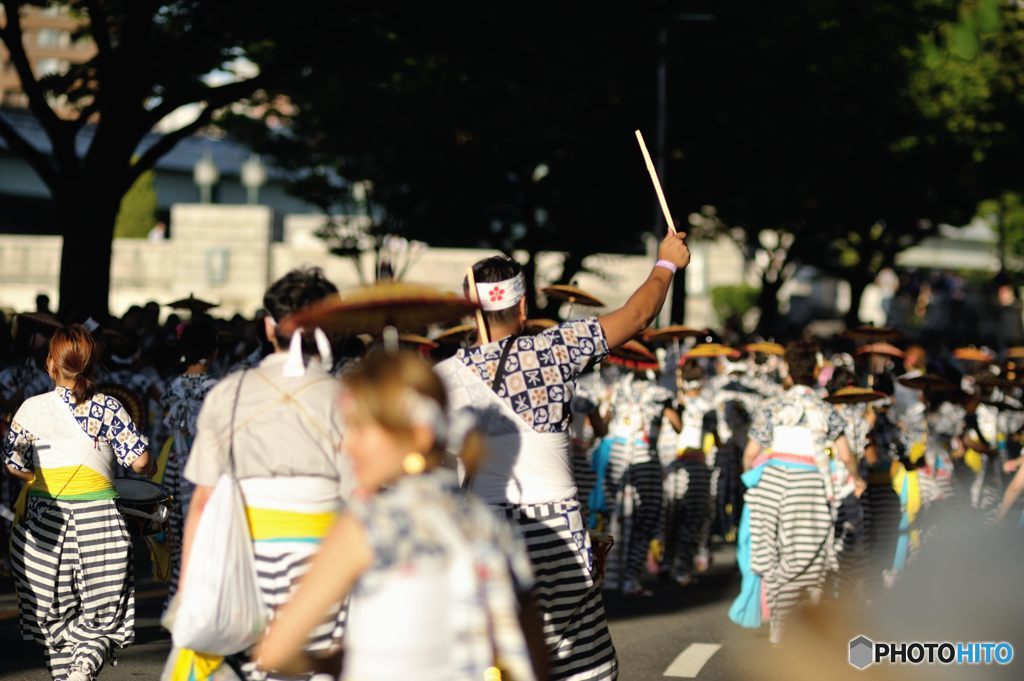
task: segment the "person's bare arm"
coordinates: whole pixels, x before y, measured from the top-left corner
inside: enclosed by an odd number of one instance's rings
[[[287,675],[306,673],[313,665],[303,650],[310,634],[324,619],[332,605],[342,600],[351,590],[359,576],[371,565],[373,554],[363,527],[353,515],[345,514],[338,521],[326,537],[308,572],[301,580],[290,600],[275,616],[273,624],[257,645],[253,653],[253,658],[261,669],[274,670]]]
[[[1000,522],[1004,520],[1019,497],[1024,490],[1024,466],[1020,466],[1017,470],[1016,474],[1008,486],[1005,492],[996,517],[996,522]]]
[[[636,336],[648,327],[663,307],[673,276],[671,271],[663,267],[655,267],[646,280],[630,297],[622,307],[599,318],[609,349],[619,347]],[[689,264],[690,254],[685,242],[685,232],[665,236],[659,248],[658,257],[673,263],[679,270],[683,269]]]
[[[860,475],[858,468],[858,462],[849,445],[848,440],[844,434],[836,440],[835,444],[837,453],[840,460],[848,470],[854,482],[856,496],[860,497],[867,487],[866,483]]]
[[[187,569],[191,548],[200,519],[213,492],[213,487],[197,485],[192,496],[184,529],[178,589],[179,593],[183,591],[187,575]]]
[[[34,473],[31,471],[23,471],[9,465],[7,468],[8,473],[14,477],[25,482],[31,483],[34,478]]]
[[[146,451],[135,460],[131,465],[132,470],[137,473],[150,477],[156,472],[157,463],[155,458],[151,457],[150,453]]]
[[[743,466],[744,470],[748,470],[752,467],[753,463],[762,452],[762,448],[761,444],[751,438],[748,442],[743,455]]]
[[[873,466],[877,464],[879,460],[879,456],[877,444],[873,437],[869,437],[865,451],[864,457],[869,466]]]

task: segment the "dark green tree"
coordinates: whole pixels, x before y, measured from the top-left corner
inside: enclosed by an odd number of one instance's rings
[[[808,263],[849,282],[853,293],[848,323],[856,322],[861,292],[881,267],[892,264],[897,253],[928,235],[940,221],[959,225],[969,217],[977,200],[980,179],[973,169],[973,146],[950,134],[942,122],[926,113],[910,88],[923,66],[926,40],[957,17],[958,2],[938,0],[849,3],[838,0],[817,0],[783,5],[749,2],[727,3],[715,9],[718,20],[696,36],[680,59],[678,90],[690,91],[692,104],[675,120],[673,143],[680,151],[669,176],[687,175],[691,182],[674,183],[671,190],[700,198],[716,206],[724,222],[744,228],[752,250],[765,229],[790,235],[792,245],[783,256],[784,263]],[[762,287],[762,305],[771,306],[780,281]],[[763,319],[769,327],[778,320],[774,310],[764,309]]]
[[[339,41],[332,64],[313,63],[288,85],[289,106],[267,112],[271,127],[249,121],[244,135],[297,175],[296,192],[327,207],[346,200],[348,182],[369,180],[376,228],[441,245],[470,245],[514,251],[566,250],[563,281],[578,272],[586,255],[600,250],[639,251],[651,220],[652,194],[630,131],[654,128],[658,28],[669,23],[667,193],[678,216],[713,204],[722,223],[739,229],[745,251],[772,250],[761,276],[762,325],[770,331],[778,322],[776,294],[798,263],[810,264],[850,282],[854,296],[848,322],[855,322],[863,288],[904,249],[932,233],[939,223],[963,223],[992,184],[993,171],[978,164],[979,141],[950,127],[955,114],[982,104],[948,97],[950,110],[930,108],[928,92],[937,88],[934,51],[969,3],[956,0],[923,0],[862,3],[816,0],[780,5],[745,0],[713,6],[714,22],[687,23],[677,12],[701,10],[696,4],[644,3],[627,11],[594,6],[582,13],[576,7],[529,2],[512,8],[493,4],[448,3],[443,6],[385,2],[346,17],[346,41]],[[995,124],[1006,118],[1003,109],[992,114]]]
[[[1,0],[6,17],[0,35],[27,96],[30,110],[45,133],[49,148],[36,148],[0,113],[0,133],[9,149],[27,162],[47,186],[55,206],[64,243],[60,272],[60,311],[66,316],[106,315],[110,278],[111,241],[122,198],[136,180],[179,142],[207,125],[225,106],[248,97],[273,95],[275,87],[325,46],[339,37],[336,28],[316,19],[321,11],[343,12],[345,3],[296,1],[285,10],[273,3],[133,0],[64,0],[52,2]],[[95,57],[62,73],[37,78],[26,53],[21,17],[23,7],[51,5],[84,21],[74,39],[90,38],[96,45]],[[161,135],[153,134],[154,125],[184,105],[198,105],[198,115],[193,122]],[[230,72],[243,57],[259,67],[258,75],[238,76],[225,84],[210,85],[207,77],[214,72]],[[291,39],[288,52],[273,49],[276,42],[298,31],[304,40]],[[58,115],[51,103],[57,101],[70,105],[69,117]]]
[[[294,108],[267,112],[269,121],[287,121],[283,128],[253,126],[250,121],[234,121],[233,130],[297,174],[295,192],[326,207],[346,200],[348,182],[372,182],[371,205],[378,231],[397,233],[438,246],[473,246],[528,253],[527,272],[532,275],[537,251],[566,251],[562,282],[581,272],[585,256],[600,251],[643,252],[642,232],[649,228],[653,194],[631,131],[651,121],[654,53],[649,37],[655,33],[648,15],[595,5],[584,10],[560,3],[458,3],[382,3],[332,64],[316,67],[289,84],[289,105]]]
[[[922,66],[912,84],[912,91],[926,116],[942,123],[948,131],[973,149],[974,171],[984,176],[982,188],[986,198],[978,205],[977,215],[989,220],[1000,236],[1000,252],[1005,269],[1006,256],[1018,258],[1024,255],[1024,170],[1019,162],[1024,150],[1024,8],[1017,3],[1005,3],[1000,0],[969,0],[961,3],[957,19],[947,23],[924,43]]]

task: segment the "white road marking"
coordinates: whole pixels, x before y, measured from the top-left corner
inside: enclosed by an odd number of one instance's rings
[[[722,646],[718,644],[708,643],[691,643],[669,666],[663,675],[667,677],[686,678],[696,678],[704,666]]]

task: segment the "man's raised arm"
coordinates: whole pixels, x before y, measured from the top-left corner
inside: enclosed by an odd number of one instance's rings
[[[630,297],[622,307],[599,318],[609,349],[618,347],[635,337],[651,324],[663,307],[670,286],[676,270],[685,268],[690,263],[690,253],[685,242],[686,233],[669,233],[659,246],[658,254],[659,260],[648,278]]]

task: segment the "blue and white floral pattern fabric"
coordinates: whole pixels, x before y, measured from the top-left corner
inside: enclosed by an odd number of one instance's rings
[[[109,442],[119,463],[124,466],[129,466],[149,448],[147,437],[140,433],[125,409],[117,399],[100,393],[95,393],[89,401],[77,405],[70,390],[59,386],[56,391],[72,412],[84,432],[94,440]],[[35,436],[14,420],[3,447],[5,464],[25,472],[33,470],[31,454]]]
[[[462,349],[456,354],[459,360],[478,374],[482,381],[489,385],[493,383],[502,351],[507,343],[514,342],[506,362],[504,378],[497,395],[507,402],[517,414],[537,432],[564,432],[568,430],[574,391],[574,382],[591,362],[603,359],[609,352],[603,329],[596,317],[567,322],[546,330],[534,336],[522,336],[502,340],[478,347]]]
[[[484,678],[484,671],[499,659],[512,678],[533,679],[527,648],[519,625],[517,595],[528,593],[533,586],[533,575],[525,546],[509,525],[475,497],[464,493],[452,471],[439,470],[425,474],[403,477],[395,485],[365,501],[354,501],[349,508],[363,525],[373,554],[372,563],[358,581],[353,591],[348,634],[354,644],[387,639],[395,625],[391,612],[379,612],[381,603],[391,603],[387,591],[403,590],[402,584],[421,584],[420,591],[405,591],[407,598],[439,599],[446,607],[438,613],[436,627],[449,627],[452,631],[422,633],[451,643],[442,655],[447,657],[448,674],[444,678],[469,681]],[[367,660],[365,650],[351,650],[358,657],[351,661],[365,673],[368,667],[387,668],[393,663],[381,659]],[[421,593],[424,584],[448,591],[444,594]],[[438,678],[435,670],[424,670],[428,678]]]

